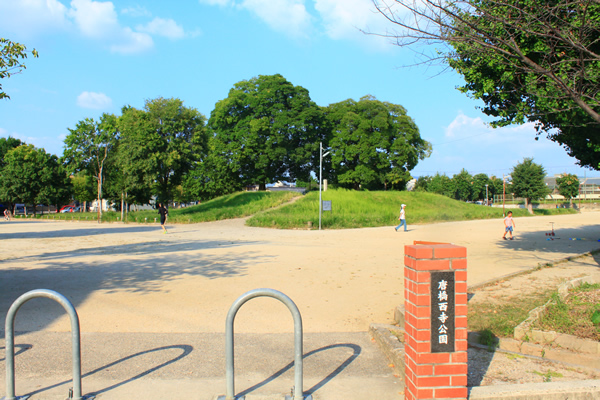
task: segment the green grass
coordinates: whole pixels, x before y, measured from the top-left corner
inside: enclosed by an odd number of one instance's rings
[[[407,220],[409,225],[453,221],[496,218],[502,218],[502,208],[489,207],[461,202],[439,195],[421,192],[375,191],[358,191],[338,189],[322,192],[322,199],[332,201],[332,211],[324,211],[322,215],[322,228],[327,229],[344,229],[398,225],[399,206],[403,203],[407,204]],[[319,215],[318,201],[319,193],[314,191],[302,196],[295,192],[241,192],[217,198],[195,206],[178,209],[170,208],[169,213],[169,223],[196,223],[251,216],[246,223],[251,226],[287,229],[307,229],[310,221],[313,229],[318,229]],[[155,210],[128,213],[125,222],[132,223],[153,223],[159,217]],[[96,220],[97,213],[65,213],[44,215],[43,219],[78,220]],[[535,215],[549,215],[575,213],[573,209],[551,209],[547,210],[535,210]],[[120,221],[121,212],[104,212],[102,218],[103,222]],[[530,216],[525,209],[511,209],[515,217]],[[297,201],[291,202],[294,197],[298,197]]]
[[[554,289],[528,293],[523,293],[518,297],[504,298],[497,302],[486,302],[469,304],[468,317],[468,327],[470,331],[480,332],[482,344],[489,345],[495,337],[513,337],[514,328],[526,319],[530,311],[552,300],[546,310],[534,324],[534,328],[546,331],[554,331],[574,335],[581,338],[600,340],[600,324],[592,321],[594,313],[600,309],[598,302],[600,284],[584,284],[571,290],[564,300],[558,296],[558,292]]]
[[[549,330],[595,340],[600,340],[600,324],[594,323],[592,317],[600,308],[597,302],[600,288],[600,284],[591,284],[585,283],[578,287],[570,289],[566,298],[562,299],[555,292],[551,298],[552,302],[548,306],[545,312],[541,315],[536,324],[539,329],[548,331]]]
[[[322,211],[322,227],[328,229],[344,229],[398,225],[399,206],[403,203],[407,205],[406,213],[408,225],[465,220],[502,218],[502,209],[461,202],[439,195],[424,192],[360,191],[338,189],[322,192],[322,199],[332,201],[332,211]],[[253,216],[246,223],[251,226],[290,229],[306,229],[311,221],[313,229],[318,229],[319,215],[318,200],[319,192],[310,192],[293,204],[274,210],[268,210]],[[552,209],[536,211],[536,215],[551,215],[577,212],[569,209]],[[525,209],[512,209],[515,217],[530,216]]]
[[[214,199],[198,205],[178,209],[170,207],[168,221],[172,223],[195,223],[247,217],[268,209],[272,209],[289,202],[295,197],[302,196],[295,192],[239,192]],[[157,210],[128,212],[125,222],[132,223],[153,223],[160,220]],[[97,213],[82,213],[46,214],[37,218],[60,220],[87,220],[93,221],[97,219]],[[102,222],[113,222],[120,221],[121,212],[103,212],[102,217]]]
[[[237,218],[247,217],[267,209],[275,208],[290,201],[295,197],[301,196],[294,192],[241,192],[220,197],[195,206],[178,209],[170,208],[168,220],[171,223],[193,223],[214,221]],[[138,222],[146,218],[151,219],[158,218],[158,213],[154,210],[149,211],[142,211],[129,214],[128,221],[133,222],[137,218]]]
[[[525,293],[516,298],[505,299],[499,302],[486,302],[469,304],[468,315],[468,331],[485,332],[496,337],[512,337],[514,332],[514,328],[526,319],[530,311],[546,303],[554,291],[550,289],[545,291]]]

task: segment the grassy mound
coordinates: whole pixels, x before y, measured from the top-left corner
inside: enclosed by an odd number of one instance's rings
[[[346,229],[397,225],[400,207],[403,203],[407,205],[406,214],[409,225],[452,221],[497,218],[502,218],[502,209],[461,202],[439,195],[421,192],[373,191],[358,191],[339,189],[322,192],[322,199],[332,202],[332,211],[322,211],[322,227],[328,229]],[[168,223],[197,223],[252,216],[246,222],[248,226],[287,229],[307,229],[310,221],[313,229],[318,229],[319,215],[319,192],[313,191],[303,196],[295,192],[240,192],[220,197],[195,206],[178,209],[170,208]],[[135,223],[154,223],[159,217],[156,210],[129,212],[124,222]],[[97,218],[96,213],[68,213],[62,214],[43,215],[43,219],[92,220]],[[549,210],[536,210],[536,214],[546,215],[551,214],[576,213],[571,209],[551,209]],[[102,222],[120,221],[121,212],[104,212],[102,218]],[[512,209],[515,217],[530,216],[525,209]]]

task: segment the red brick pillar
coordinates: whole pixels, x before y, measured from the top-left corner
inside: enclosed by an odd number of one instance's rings
[[[405,295],[405,349],[406,353],[405,366],[405,399],[467,399],[468,394],[467,387],[468,358],[467,351],[467,275],[466,248],[449,244],[418,244],[405,246],[405,266],[404,273]]]

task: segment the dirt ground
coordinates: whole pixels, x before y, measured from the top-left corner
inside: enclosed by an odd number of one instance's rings
[[[394,306],[403,303],[403,246],[416,240],[446,242],[468,247],[468,284],[473,285],[549,262],[600,248],[600,212],[573,215],[516,219],[515,241],[502,241],[503,225],[500,219],[410,226],[408,232],[394,232],[392,220],[389,227],[342,230],[279,230],[245,227],[243,219],[186,225],[171,225],[166,236],[157,225],[134,225],[67,222],[36,222],[14,221],[0,223],[2,250],[0,257],[0,318],[4,319],[10,304],[21,294],[31,289],[46,288],[61,292],[72,301],[79,314],[82,332],[223,332],[227,313],[234,300],[247,291],[256,288],[273,288],[286,294],[295,302],[301,312],[305,332],[365,332],[371,322],[386,323],[392,322]],[[258,298],[248,302],[236,317],[236,332],[289,332],[293,330],[292,318],[284,305],[272,299]],[[17,319],[16,330],[68,331],[69,324],[64,312],[52,302],[42,299],[26,303],[20,312],[28,316]],[[555,223],[556,240],[547,240],[551,222]]]
[[[469,371],[468,378],[469,386],[486,386],[491,385],[537,383],[555,381],[568,381],[590,379],[600,379],[600,371],[592,369],[543,360],[536,357],[531,357],[503,352],[491,352],[484,349],[469,348]],[[559,263],[549,268],[542,268],[533,272],[498,281],[492,284],[477,289],[471,292],[472,296],[468,304],[483,303],[501,304],[518,297],[521,293],[544,291],[550,289],[557,289],[562,283],[579,277],[588,276],[600,277],[600,270],[599,265],[600,255],[579,257],[571,261]]]

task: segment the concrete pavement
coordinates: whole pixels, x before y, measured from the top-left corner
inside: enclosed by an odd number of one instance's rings
[[[216,333],[186,334],[120,333],[83,333],[82,338],[82,388],[84,394],[95,394],[97,399],[213,399],[218,395],[224,395],[226,388],[224,335]],[[314,399],[400,399],[404,384],[396,377],[377,346],[366,333],[311,333],[304,336],[304,392],[313,394]],[[236,334],[235,339],[235,385],[237,395],[268,396],[281,399],[284,394],[289,394],[294,383],[294,360],[293,333],[273,334]],[[64,332],[34,332],[17,335],[16,378],[16,395],[33,394],[32,399],[64,400],[71,384],[71,352],[70,335]],[[5,394],[3,382],[0,390]]]

